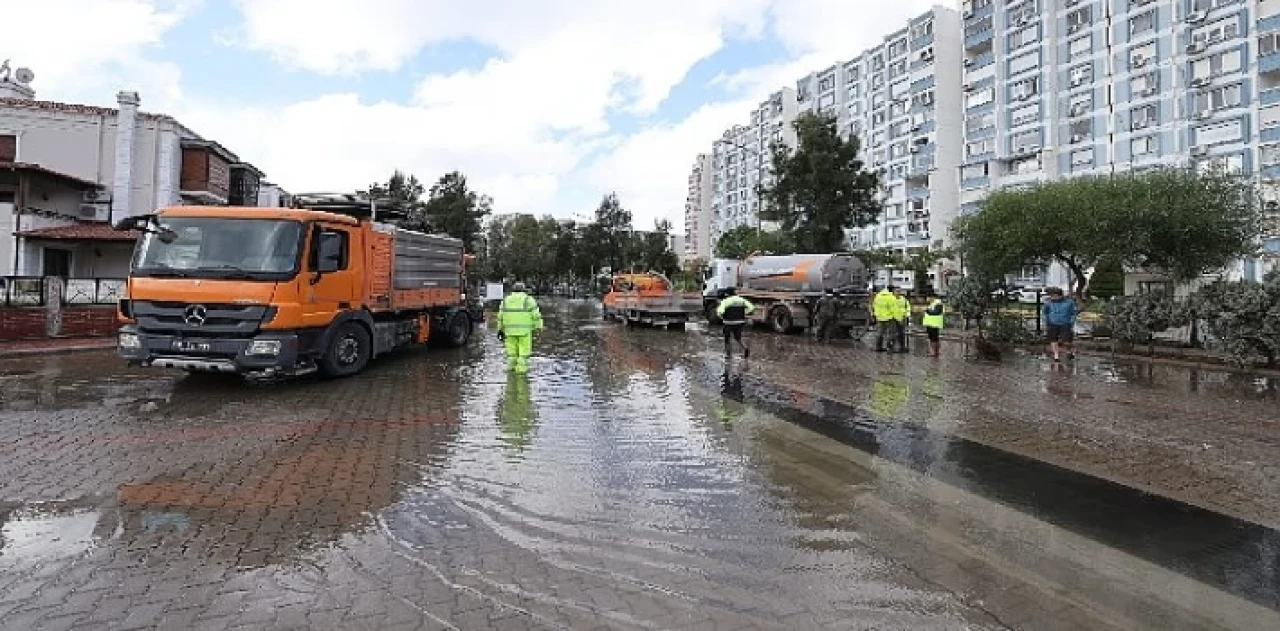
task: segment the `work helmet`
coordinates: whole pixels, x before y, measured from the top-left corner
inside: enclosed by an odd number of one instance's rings
[[[527,288],[523,282],[515,282],[512,286],[512,292],[525,292]]]

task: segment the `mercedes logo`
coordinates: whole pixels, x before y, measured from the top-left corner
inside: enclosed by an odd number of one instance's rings
[[[198,327],[203,325],[207,316],[207,308],[203,305],[198,304],[189,306],[185,309],[183,318],[185,323],[194,327]]]

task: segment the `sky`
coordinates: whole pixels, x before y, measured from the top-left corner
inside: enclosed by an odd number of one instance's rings
[[[0,58],[33,70],[38,99],[113,106],[118,90],[139,91],[144,111],[168,114],[265,171],[268,179],[293,192],[360,190],[400,169],[430,184],[444,173],[459,169],[477,190],[494,198],[496,212],[588,218],[603,195],[614,191],[642,229],[665,217],[681,231],[688,175],[696,157],[728,126],[745,123],[751,110],[772,91],[865,50],[934,4],[954,5],[950,0],[303,0],[40,0],[5,3],[0,20],[24,27],[7,29],[0,43]]]

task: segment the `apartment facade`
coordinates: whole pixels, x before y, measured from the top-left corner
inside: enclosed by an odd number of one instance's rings
[[[1061,178],[1164,166],[1221,167],[1266,179],[1280,175],[1280,40],[1280,0],[967,0],[964,5],[964,155],[960,176],[962,213],[976,212],[989,191]],[[1024,270],[1013,281],[1032,285],[1067,283],[1066,271],[1052,267]],[[1256,278],[1256,261],[1244,261],[1235,274]]]
[[[759,186],[773,184],[771,148],[775,142],[794,147],[797,143],[796,133],[792,125],[799,111],[795,89],[784,88],[774,93],[752,112],[748,124],[735,126],[727,130],[713,143],[711,155],[712,171],[712,231],[710,243],[714,244],[720,235],[734,228],[744,226],[767,228],[766,222],[760,220],[761,201],[758,194]]]
[[[710,154],[704,153],[697,156],[687,182],[688,188],[685,206],[685,238],[681,249],[677,251],[685,262],[696,260],[709,260],[714,246],[712,239],[712,226],[713,160]]]

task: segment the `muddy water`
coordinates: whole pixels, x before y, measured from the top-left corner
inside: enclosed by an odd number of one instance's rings
[[[965,443],[943,433],[883,424],[834,400],[787,389],[750,366],[723,362],[697,333],[631,332],[608,324],[586,303],[550,304],[530,378],[508,377],[497,340],[486,333],[464,352],[403,352],[342,383],[303,380],[264,386],[123,369],[109,354],[56,357],[0,367],[0,627],[119,626],[146,611],[154,626],[372,628],[419,624],[428,628],[851,628],[980,629],[1277,628],[1274,531],[1181,506],[1126,494],[1113,486]],[[1115,379],[1144,380],[1117,367]]]

